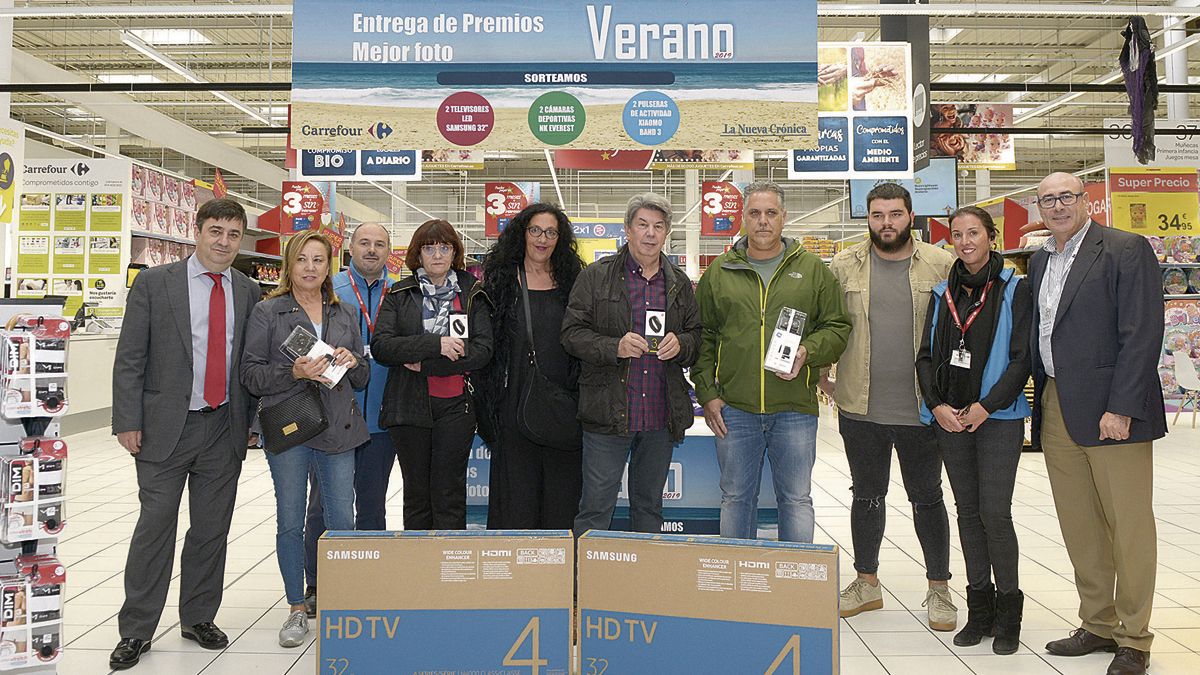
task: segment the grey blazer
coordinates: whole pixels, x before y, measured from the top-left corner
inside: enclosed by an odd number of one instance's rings
[[[1093,221],[1081,243],[1065,282],[1053,330],[1052,343],[1057,389],[1067,431],[1077,445],[1089,447],[1120,444],[1111,440],[1099,441],[1099,422],[1105,411],[1132,417],[1128,443],[1151,441],[1166,435],[1164,404],[1157,368],[1164,333],[1162,279],[1157,259],[1146,237],[1099,225]],[[1031,349],[1035,387],[1033,426],[1035,445],[1040,444],[1041,396],[1047,380],[1040,353],[1038,335],[1038,298],[1050,254],[1040,249],[1031,256],[1029,267],[1035,314],[1032,324]]]
[[[241,380],[250,392],[262,398],[262,405],[267,408],[301,391],[310,382],[297,380],[292,375],[292,359],[280,351],[280,346],[296,326],[303,325],[313,333],[312,322],[291,294],[287,294],[266,300],[258,304],[251,314],[241,369]],[[356,355],[358,362],[332,390],[322,385],[318,385],[329,423],[328,429],[304,444],[331,454],[351,450],[371,439],[353,390],[365,387],[370,377],[370,367],[363,356],[358,309],[344,303],[332,304],[326,303],[322,323],[322,340],[334,347],[344,347]]]
[[[128,294],[125,314],[117,346],[113,374],[112,429],[114,433],[142,430],[142,447],[136,458],[140,461],[161,462],[171,455],[180,439],[191,400],[193,358],[186,260],[144,270],[138,275]],[[255,403],[237,377],[248,319],[261,294],[259,286],[237,270],[232,270],[234,317],[232,355],[229,383],[230,437],[231,448],[239,459],[245,458],[249,424]]]

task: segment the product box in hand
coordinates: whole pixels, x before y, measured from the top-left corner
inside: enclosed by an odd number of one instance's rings
[[[838,551],[836,546],[689,536],[590,531],[579,539],[578,623],[581,673],[802,673],[806,675],[831,675],[839,672]]]
[[[573,543],[570,531],[469,531],[327,532],[318,543],[318,574],[322,583],[317,624],[319,665],[346,673],[538,673],[542,675],[564,675],[570,672]]]
[[[781,373],[790,373],[795,363],[802,338],[807,317],[806,313],[789,307],[784,307],[780,312],[774,328],[764,360],[764,369]]]
[[[349,369],[345,366],[335,365],[332,361],[335,349],[318,338],[302,326],[296,326],[280,348],[283,353],[294,360],[304,356],[314,358],[325,359],[329,362],[322,375],[325,379],[324,385],[331,389],[337,385]]]

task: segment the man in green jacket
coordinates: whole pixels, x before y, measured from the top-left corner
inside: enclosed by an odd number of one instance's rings
[[[815,455],[818,407],[815,391],[821,368],[836,361],[844,349],[851,329],[839,284],[821,260],[781,234],[787,214],[782,189],[774,182],[760,181],[746,187],[742,239],[713,262],[699,282],[697,294],[703,331],[699,357],[691,373],[697,396],[704,409],[705,421],[715,435],[722,495],[720,533],[724,537],[755,538],[757,533],[757,506],[764,452],[770,462],[779,514],[779,540],[812,542],[815,524],[810,488]],[[766,355],[777,320],[786,308],[805,314],[801,337],[790,372],[767,371]]]

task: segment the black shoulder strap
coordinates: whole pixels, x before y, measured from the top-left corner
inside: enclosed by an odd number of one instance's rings
[[[527,287],[527,277],[525,269],[522,264],[518,264],[518,270],[519,284],[521,288],[523,302],[522,303],[524,313],[526,330],[528,342],[528,350],[531,361],[535,368],[538,368],[536,357],[536,349],[534,343],[529,297]]]

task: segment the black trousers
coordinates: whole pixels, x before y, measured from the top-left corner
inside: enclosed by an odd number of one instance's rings
[[[467,394],[449,399],[429,398],[434,422],[431,428],[404,425],[390,428],[389,433],[396,448],[403,477],[403,500],[404,530],[466,529],[466,473],[475,431],[474,405]]]
[[[152,640],[159,624],[172,576],[178,524],[178,513],[185,485],[189,493],[190,525],[184,539],[181,563],[179,618],[182,624],[189,625],[213,621],[222,599],[228,536],[243,461],[235,454],[230,435],[229,406],[207,413],[189,412],[178,445],[163,462],[135,461],[139,490],[140,512],[130,543],[124,577],[125,601],[118,616],[120,637]],[[245,438],[233,439],[244,444]]]
[[[517,430],[513,421],[500,430],[500,441],[489,446],[491,453],[488,527],[494,529],[571,529],[579,508],[582,485],[582,454],[578,449],[566,451],[538,444],[528,440]]]

